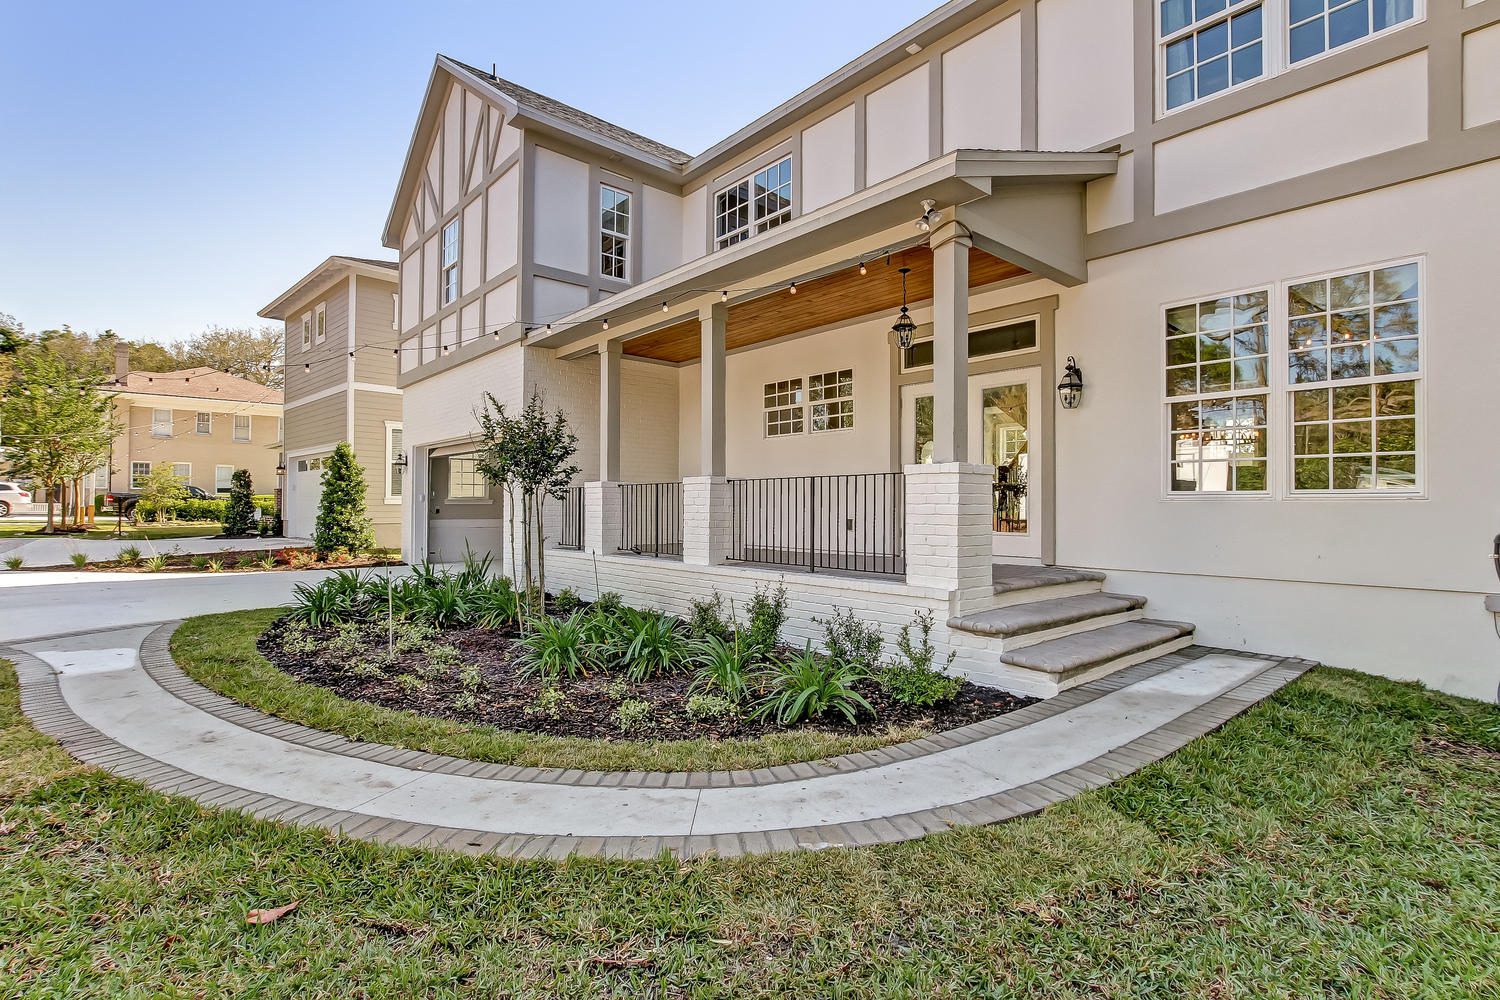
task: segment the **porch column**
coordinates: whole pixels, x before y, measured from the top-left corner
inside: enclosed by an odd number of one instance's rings
[[[599,420],[599,480],[612,483],[620,481],[620,403],[621,365],[623,341],[610,341],[599,346],[600,377]]]
[[[948,591],[951,613],[957,615],[994,606],[992,571],[992,498],[993,466],[960,463],[908,465],[904,468],[906,576],[909,585]]]
[[[583,545],[585,551],[602,555],[612,555],[617,552],[621,541],[622,519],[622,500],[618,483],[613,481],[593,481],[584,483],[584,530]]]
[[[731,530],[731,501],[726,473],[725,446],[726,427],[725,378],[725,350],[728,308],[725,303],[714,303],[700,310],[701,336],[701,392],[700,475],[683,479],[683,557],[686,564],[713,565],[724,562],[728,555]]]
[[[968,462],[968,418],[967,409],[969,261],[970,239],[962,235],[958,226],[951,222],[934,231],[930,243],[934,257],[933,320],[934,379],[933,460],[935,464]]]

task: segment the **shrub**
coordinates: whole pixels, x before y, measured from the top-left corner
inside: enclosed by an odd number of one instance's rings
[[[523,710],[526,715],[533,717],[543,717],[555,720],[560,719],[566,702],[565,694],[559,687],[552,683],[544,683],[531,704]]]
[[[836,607],[833,615],[826,619],[813,618],[815,623],[823,626],[825,631],[825,651],[832,658],[840,662],[854,665],[867,673],[875,668],[879,662],[883,644],[883,640],[878,626],[864,622],[851,611],[841,611]]]
[[[564,675],[571,678],[586,675],[591,656],[584,615],[576,613],[567,618],[559,619],[543,616],[527,621],[528,633],[519,641],[522,648],[520,673],[523,677],[538,673],[547,681]]]
[[[298,620],[290,620],[283,628],[280,634],[278,644],[284,653],[294,655],[302,655],[314,653],[319,648],[316,640],[310,635],[307,624]]]
[[[436,644],[427,648],[427,660],[430,667],[434,668],[434,672],[441,672],[462,666],[464,662],[462,655],[457,648],[447,644]]]
[[[139,489],[140,498],[135,512],[138,519],[146,516],[149,509],[155,515],[154,519],[159,523],[167,521],[167,507],[181,500],[187,496],[186,488],[173,472],[173,465],[169,463],[159,462],[148,472]],[[146,510],[142,510],[142,505],[149,505]]]
[[[345,574],[339,573],[315,584],[298,583],[293,588],[288,617],[293,621],[317,628],[340,624],[351,619],[357,612],[357,603],[350,593],[348,583],[339,579]]]
[[[396,683],[404,690],[409,693],[413,693],[426,689],[428,685],[428,681],[418,675],[409,673],[400,675],[396,679]]]
[[[340,442],[324,463],[321,498],[313,536],[314,548],[320,555],[340,551],[358,552],[373,547],[374,541],[372,524],[366,510],[364,473],[348,442]]]
[[[167,567],[167,557],[162,554],[154,554],[144,560],[143,565],[145,569],[151,572],[159,572],[164,571]]]
[[[73,552],[69,557],[73,566],[80,569],[85,567],[88,563],[88,558],[85,552]]]
[[[857,666],[814,655],[809,643],[803,652],[774,663],[769,676],[771,691],[756,709],[756,717],[770,717],[783,727],[821,717],[830,712],[836,712],[853,724],[861,710],[874,715],[874,708],[853,687],[866,676]]]
[[[498,629],[510,626],[519,621],[519,598],[508,578],[499,577],[475,589],[468,597],[471,621],[476,626],[486,629]]]
[[[460,686],[469,691],[474,691],[484,686],[482,671],[478,665],[472,664],[463,664],[460,668],[458,678]]]
[[[135,508],[135,518],[143,521],[159,519],[164,515],[166,520],[210,522],[225,522],[227,500],[221,499],[202,499],[187,497],[161,504],[140,500]],[[274,526],[275,506],[274,496],[260,495],[252,498],[254,508],[261,512],[261,534],[269,533]]]
[[[423,588],[418,598],[417,616],[440,628],[456,628],[465,624],[470,616],[469,595],[458,578],[446,578],[435,586]]]
[[[720,638],[727,639],[733,631],[733,624],[724,617],[724,601],[722,595],[714,591],[713,597],[692,601],[688,623],[688,632],[696,639]]]
[[[140,562],[142,554],[140,548],[133,545],[121,548],[117,554],[117,560],[123,564],[128,566],[132,566],[136,565]]]
[[[217,558],[209,558],[207,565],[207,571],[210,573],[218,573],[223,571],[225,564],[223,559]]]
[[[750,651],[742,645],[737,635],[728,641],[716,635],[710,635],[697,645],[694,658],[697,669],[692,687],[693,691],[714,691],[733,704],[741,703],[748,692],[753,675]]]
[[[617,708],[614,714],[615,720],[621,733],[627,735],[644,731],[651,726],[653,710],[651,703],[643,700],[631,699],[622,702]]]
[[[252,477],[248,469],[239,469],[232,472],[230,492],[224,506],[224,512],[221,523],[225,535],[244,535],[252,533],[255,527],[254,519],[255,509],[253,499]]]
[[[581,606],[581,600],[576,592],[572,588],[564,587],[553,597],[552,602],[554,609],[561,614],[571,614]]]
[[[201,570],[206,568],[209,560],[207,556],[200,555],[192,557],[189,561],[190,566],[195,569]]]
[[[277,564],[274,555],[268,554],[255,561],[255,565],[262,570],[269,571],[274,569]]]
[[[919,611],[912,625],[903,626],[897,645],[899,656],[876,675],[877,684],[896,702],[913,707],[929,707],[951,701],[963,686],[962,678],[951,676],[933,666],[937,653],[929,638],[935,622],[932,611]],[[946,665],[951,665],[956,653],[950,652]],[[918,638],[913,640],[911,633],[914,627]]]
[[[725,719],[734,717],[737,713],[737,704],[724,697],[705,694],[694,694],[687,699],[685,710],[688,717],[696,721],[706,721],[712,719]]]
[[[689,662],[692,650],[679,628],[679,620],[669,615],[625,609],[617,619],[619,627],[618,637],[625,648],[617,660],[625,665],[627,676],[633,681],[639,683],[661,674],[681,669]]]
[[[628,698],[631,692],[631,688],[627,681],[623,679],[617,679],[610,682],[606,689],[606,696],[611,700],[618,703]]]
[[[477,698],[472,692],[464,691],[455,696],[453,700],[453,708],[457,711],[463,713],[472,713],[477,711],[479,703]]]
[[[10,556],[5,559],[5,564],[9,570],[19,570],[23,565],[24,561],[22,557],[18,556]]]
[[[248,569],[255,565],[256,561],[256,557],[249,553],[243,553],[236,560],[236,568],[243,569]]]
[[[591,611],[603,615],[611,615],[616,614],[624,607],[621,595],[615,592],[604,592],[591,605]]]
[[[787,618],[785,585],[779,585],[774,589],[757,587],[747,607],[748,621],[746,638],[748,646],[759,656],[767,656],[777,646],[780,630]]]

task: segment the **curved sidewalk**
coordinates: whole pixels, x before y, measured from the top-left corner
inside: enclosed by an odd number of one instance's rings
[[[18,665],[23,710],[78,759],[199,802],[387,843],[522,857],[585,855],[647,859],[666,849],[682,856],[746,854],[894,842],[957,826],[991,823],[1027,814],[1132,772],[1222,724],[1307,670],[1311,662],[1192,648],[1149,661],[1005,716],[907,744],[812,763],[736,772],[586,772],[487,764],[351,740],[265,715],[208,691],[184,675],[169,658],[166,645],[176,622],[21,643],[0,653]]]

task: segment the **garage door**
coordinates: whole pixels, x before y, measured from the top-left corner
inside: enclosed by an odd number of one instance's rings
[[[287,519],[286,532],[289,536],[302,537],[311,537],[315,525],[322,488],[322,458],[296,459],[289,477],[289,494],[286,505]]]

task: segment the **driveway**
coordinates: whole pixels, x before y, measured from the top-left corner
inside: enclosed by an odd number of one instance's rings
[[[318,581],[333,570],[214,573],[194,572],[149,574],[93,572],[16,573],[0,572],[0,644],[84,631],[156,623],[199,615],[280,605],[288,602],[295,584]],[[407,567],[390,567],[395,576],[407,573]]]
[[[261,538],[239,539],[194,538],[163,539],[154,541],[126,539],[87,539],[64,536],[30,538],[0,538],[0,559],[19,555],[27,567],[68,566],[74,553],[82,552],[90,562],[114,560],[122,548],[134,546],[147,556],[154,554],[209,554],[225,551],[274,551],[289,547],[304,547],[312,544],[309,538]]]

